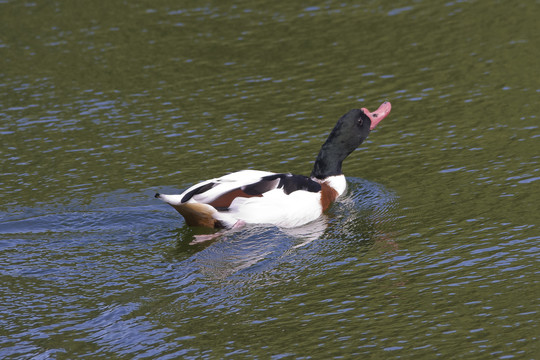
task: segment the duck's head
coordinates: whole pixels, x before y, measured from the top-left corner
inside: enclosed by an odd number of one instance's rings
[[[336,175],[342,175],[341,165],[344,159],[359,146],[368,136],[373,129],[390,113],[391,107],[390,102],[384,102],[376,111],[372,112],[365,108],[351,110],[340,118],[321,148],[314,166],[311,176],[321,179]]]

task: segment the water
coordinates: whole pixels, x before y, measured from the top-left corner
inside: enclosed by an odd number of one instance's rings
[[[337,358],[358,355],[370,358],[537,358],[538,349],[538,284],[540,189],[538,102],[538,2],[528,1],[504,2],[466,1],[409,1],[388,2],[373,1],[356,4],[330,1],[320,4],[241,2],[230,5],[216,2],[52,3],[2,1],[1,6],[0,155],[0,357],[10,359],[131,358]],[[354,107],[376,108],[384,99],[393,102],[393,112],[344,163],[349,190],[322,218],[301,228],[285,230],[270,226],[247,226],[209,243],[189,245],[193,238],[208,231],[186,227],[174,210],[153,198],[154,191],[181,191],[198,181],[244,168],[309,174],[318,149],[339,116]]]

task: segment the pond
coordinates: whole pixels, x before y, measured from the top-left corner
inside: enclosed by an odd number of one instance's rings
[[[540,258],[540,168],[538,3],[527,1],[425,1],[419,0],[342,2],[194,1],[81,2],[75,1],[35,2],[0,0],[0,139],[0,357],[4,359],[126,359],[225,358],[318,359],[359,357],[376,358],[536,358],[538,346],[538,266]],[[375,108],[388,99],[393,111],[344,162],[348,191],[318,220],[297,228],[287,229],[266,225],[248,225],[205,243],[190,245],[195,236],[212,231],[187,226],[175,210],[153,197],[155,192],[179,193],[198,182],[244,168],[309,175],[319,148],[339,117],[352,108]]]

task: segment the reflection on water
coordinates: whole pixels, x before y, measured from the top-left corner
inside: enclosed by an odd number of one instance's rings
[[[433,354],[445,357],[535,358],[537,319],[536,265],[538,261],[539,165],[538,85],[536,73],[539,46],[534,41],[538,22],[534,2],[420,1],[347,3],[330,1],[316,5],[241,1],[234,4],[166,1],[158,3],[2,2],[1,20],[0,146],[0,358],[141,358],[310,357],[331,358],[344,356],[433,358]],[[209,243],[188,245],[205,231],[186,227],[181,218],[153,198],[156,189],[178,191],[207,178],[242,169],[309,174],[316,154],[337,119],[352,107],[374,107],[386,99],[392,101],[394,111],[344,163],[350,189],[321,219],[294,230],[252,225],[224,235]]]

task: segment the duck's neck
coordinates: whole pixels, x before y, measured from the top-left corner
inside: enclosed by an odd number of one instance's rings
[[[325,179],[330,176],[344,175],[341,169],[342,161],[360,145],[361,141],[344,135],[338,123],[338,124],[330,134],[321,148],[313,166],[313,170],[310,176],[319,179]]]
[[[315,161],[311,176],[318,179],[325,179],[331,176],[343,175],[342,164],[345,159],[354,149],[341,146],[342,144],[337,143],[333,137],[329,137],[322,147]]]

